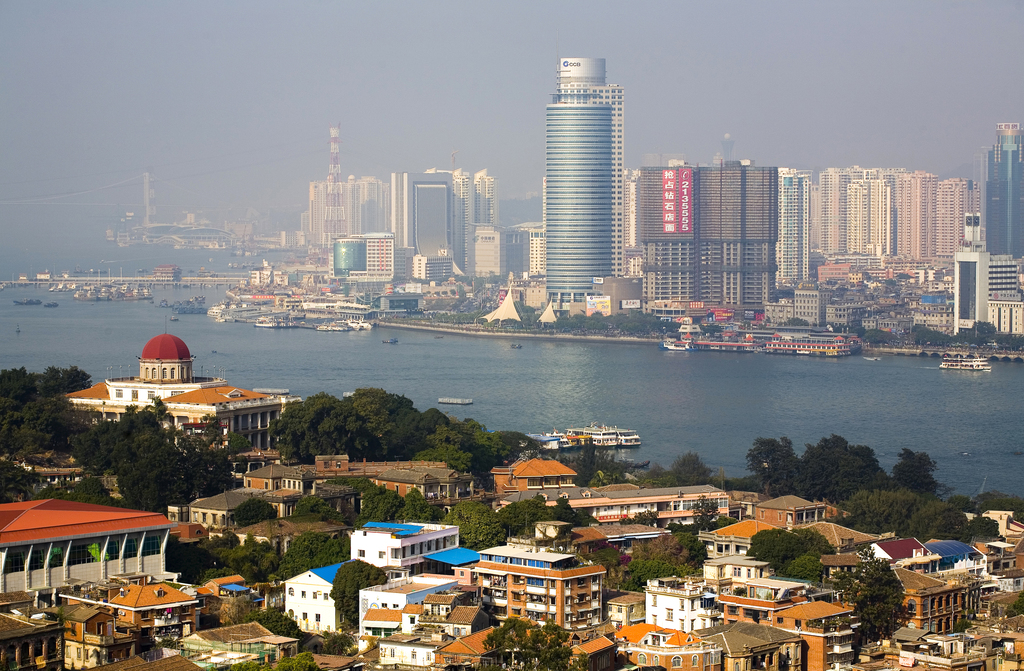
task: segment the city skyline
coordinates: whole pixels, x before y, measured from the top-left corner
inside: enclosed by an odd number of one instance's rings
[[[835,24],[833,12],[795,2],[776,10],[653,3],[614,22],[597,11],[577,16],[571,8],[533,4],[496,8],[468,19],[455,3],[441,5],[449,25],[424,8],[345,8],[350,33],[336,55],[328,58],[327,27],[338,8],[257,6],[245,13],[228,3],[183,16],[160,4],[121,12],[6,5],[0,70],[11,100],[0,108],[0,125],[8,129],[4,162],[0,163],[0,201],[15,201],[100,188],[152,167],[162,190],[161,206],[198,207],[228,204],[279,207],[303,202],[310,182],[324,177],[325,126],[342,122],[341,175],[377,176],[447,165],[451,152],[458,149],[458,166],[485,166],[501,178],[506,199],[539,194],[543,172],[543,120],[534,112],[536,101],[549,93],[554,57],[569,53],[608,59],[608,79],[631,91],[625,166],[639,168],[644,152],[679,152],[692,162],[709,163],[727,132],[736,143],[733,156],[801,170],[847,165],[889,165],[960,177],[981,147],[990,143],[993,123],[1016,120],[1024,108],[1024,93],[1000,85],[986,62],[1015,62],[1016,41],[998,37],[1018,34],[1022,15],[1011,3],[864,5],[865,11]],[[440,76],[428,59],[414,59],[435,32],[462,36],[463,52],[480,54],[460,77]],[[795,57],[803,60],[813,96],[778,91],[769,73]],[[132,203],[135,190],[107,189],[53,202]],[[393,22],[372,47],[351,28],[372,24],[386,13]],[[636,44],[672,44],[668,37],[683,38],[688,47],[682,56],[668,48],[636,49]],[[948,95],[951,82],[968,82],[984,96]],[[863,61],[857,69],[838,65],[856,55]],[[249,41],[278,45],[254,50],[241,47]],[[472,95],[458,92],[458,82],[471,83]],[[872,21],[883,6],[889,21]],[[417,106],[393,104],[413,96]],[[934,40],[955,30],[958,39]]]

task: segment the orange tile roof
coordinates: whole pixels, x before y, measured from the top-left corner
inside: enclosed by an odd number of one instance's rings
[[[777,612],[777,616],[790,617],[802,620],[811,620],[835,616],[852,612],[851,608],[835,604],[822,601],[814,601],[794,606]]]
[[[409,614],[422,615],[423,611],[423,604],[408,604],[403,608],[402,613]]]
[[[226,585],[245,584],[245,579],[242,575],[235,574],[235,575],[220,577],[211,580],[208,582],[213,582],[219,585]]]
[[[592,655],[615,646],[614,642],[610,640],[605,636],[601,636],[573,647],[573,650],[583,654]]]
[[[132,609],[143,609],[162,606],[170,606],[184,602],[190,602],[195,601],[192,597],[164,583],[159,584],[143,585],[132,584],[123,588],[125,595],[112,597],[109,603]]]
[[[401,623],[403,612],[398,610],[374,608],[370,608],[363,617],[364,622],[370,621],[375,622],[390,622]]]
[[[165,403],[179,403],[203,405],[215,405],[245,400],[268,398],[270,396],[252,391],[229,386],[219,386],[217,387],[203,388],[171,396],[164,399]]]
[[[579,543],[602,541],[606,541],[608,537],[596,527],[591,527],[577,527],[572,530],[571,535],[572,541]]]
[[[690,633],[687,633],[679,630],[663,628],[653,624],[641,623],[624,627],[615,632],[615,637],[622,639],[635,644],[640,642],[645,636],[654,631],[673,634],[666,641],[666,646],[683,646],[701,642],[702,639]]]
[[[140,529],[170,528],[174,526],[163,514],[53,499],[45,499],[5,504],[0,504],[0,544],[19,543],[61,537],[89,536]]]
[[[435,655],[440,654],[481,655],[492,651],[484,645],[485,638],[495,629],[493,626],[458,639],[439,649]]]
[[[108,399],[110,398],[109,390],[105,382],[100,382],[87,389],[74,392],[67,394],[68,397],[77,398],[85,398]]]
[[[756,520],[745,520],[713,531],[716,535],[725,536],[735,536],[739,537],[750,538],[760,531],[776,529],[780,527]]]
[[[578,475],[574,470],[555,460],[533,458],[514,467],[512,474],[516,477],[569,475],[572,476]]]

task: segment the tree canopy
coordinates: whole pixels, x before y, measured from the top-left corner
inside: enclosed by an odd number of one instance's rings
[[[297,623],[283,612],[270,608],[252,610],[246,618],[246,622],[257,622],[269,630],[276,635],[294,638],[301,640],[303,636],[302,632]]]
[[[753,446],[746,454],[747,470],[757,478],[764,494],[775,497],[793,493],[800,465],[800,461],[794,452],[792,440],[784,436],[778,439],[760,437],[754,440]]]
[[[258,497],[253,497],[243,502],[234,509],[234,519],[236,524],[240,527],[244,527],[264,521],[273,519],[277,517],[277,509],[272,504]]]
[[[65,394],[90,387],[90,376],[77,367],[59,368],[50,366],[42,373],[31,373],[24,368],[0,370],[0,456],[35,461],[50,452],[70,453],[73,437],[87,428],[86,414],[75,411]]]
[[[378,567],[359,560],[354,560],[343,564],[339,568],[335,576],[330,594],[341,620],[350,624],[358,623],[359,608],[358,603],[359,590],[387,582],[387,577],[383,570]]]
[[[906,489],[917,494],[925,494],[936,495],[940,485],[933,475],[938,465],[926,452],[916,452],[905,448],[901,451],[899,459],[892,469],[891,476],[895,487]]]
[[[460,526],[460,545],[475,550],[481,550],[502,545],[506,539],[505,530],[496,512],[488,506],[474,501],[464,501],[455,505],[444,519],[444,523]]]
[[[836,577],[834,582],[844,601],[854,607],[861,620],[860,630],[864,640],[873,641],[889,637],[900,625],[903,615],[903,586],[885,559],[875,559],[872,548],[866,548],[859,553],[860,561],[852,572],[840,572]]]
[[[751,543],[746,555],[768,563],[777,574],[788,577],[805,577],[794,573],[807,571],[808,562],[804,560],[796,567],[792,566],[794,562],[805,555],[810,555],[816,562],[822,554],[835,554],[835,548],[819,533],[813,529],[799,528],[790,531],[783,529],[769,529],[758,532],[751,539]]]
[[[338,563],[349,559],[347,548],[341,539],[331,538],[328,534],[309,531],[301,534],[292,541],[281,560],[278,572],[285,580],[301,574],[308,570]]]
[[[828,437],[824,437],[816,444],[807,444],[805,451],[801,456],[799,470],[795,484],[799,495],[812,500],[845,501],[861,489],[884,488],[888,485],[888,477],[880,466],[873,450],[866,445],[852,445],[843,437],[833,434]]]

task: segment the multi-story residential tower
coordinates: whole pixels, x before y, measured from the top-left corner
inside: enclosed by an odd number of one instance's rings
[[[473,182],[470,174],[462,169],[454,169],[452,173],[453,196],[452,201],[452,216],[453,236],[452,255],[455,265],[468,274],[472,274],[473,258],[472,242],[474,221],[474,205]]]
[[[640,170],[626,169],[623,172],[623,244],[626,249],[638,247],[637,216],[637,187]]]
[[[699,169],[692,165],[665,167],[644,167],[640,169],[636,187],[638,241],[643,250],[644,297],[647,301],[666,300],[700,300],[701,263],[697,230],[697,196]]]
[[[918,259],[931,259],[935,257],[936,221],[936,211],[938,179],[936,175],[922,171],[897,175],[896,179],[897,239],[897,253],[902,256]]]
[[[882,179],[857,179],[850,182],[847,187],[846,251],[879,256],[891,254],[893,250],[892,229],[892,190]]]
[[[531,276],[546,275],[546,240],[544,227],[542,226],[532,226],[524,230],[529,236],[529,266],[528,271]]]
[[[364,176],[357,179],[351,174],[346,181],[340,184],[341,199],[344,204],[347,225],[350,235],[365,233],[385,232],[389,230],[389,185],[376,177]]]
[[[592,102],[609,106],[612,111],[612,223],[612,274],[619,275],[624,274],[625,222],[624,208],[625,202],[624,183],[624,91],[621,85],[606,83],[605,70],[605,59],[573,58],[562,58],[558,65],[557,91],[573,94],[582,92],[590,94]]]
[[[496,177],[488,175],[487,169],[473,173],[473,223],[479,225],[499,226],[498,181]]]
[[[1024,131],[1019,123],[998,123],[997,128],[997,141],[988,154],[987,178],[985,194],[985,231],[988,250],[994,254],[1009,254],[1016,258],[1024,257],[1024,150]]]
[[[818,217],[820,224],[820,248],[825,254],[847,252],[846,231],[847,205],[847,188],[852,179],[862,179],[864,171],[857,165],[850,168],[829,168],[819,173],[819,198],[820,208]]]
[[[613,267],[613,222],[615,173],[613,153],[613,137],[615,125],[615,109],[608,99],[603,59],[563,59],[559,64],[558,86],[546,113],[546,178],[547,294],[560,307],[583,303],[587,295],[593,293],[592,278],[612,275]]]
[[[309,188],[309,231],[311,244],[320,245],[326,243],[326,235],[325,222],[327,207],[328,181],[311,181]]]
[[[807,279],[809,270],[811,191],[811,175],[809,171],[801,171],[785,168],[779,168],[779,240],[776,249],[776,261],[778,268],[778,279],[800,281]]]
[[[810,206],[810,222],[809,245],[812,250],[820,250],[822,245],[821,220],[821,192],[819,184],[813,183],[810,187],[810,194],[809,198]]]
[[[433,169],[421,173],[392,173],[391,184],[391,231],[396,235],[396,247],[413,248],[417,254],[428,256],[438,255],[442,249],[447,254],[452,248],[452,173]]]
[[[960,246],[964,231],[964,217],[967,212],[979,212],[980,202],[980,191],[972,180],[953,178],[938,182],[936,190],[935,234],[935,257],[942,259],[951,259]]]

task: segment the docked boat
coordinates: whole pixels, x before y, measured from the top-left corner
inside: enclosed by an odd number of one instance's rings
[[[370,322],[355,320],[351,320],[346,323],[353,330],[370,330],[373,328],[373,324]]]
[[[877,361],[881,360],[881,357],[868,357],[866,356],[861,358],[865,359],[863,360],[872,361]]]
[[[988,361],[982,357],[971,354],[948,353],[943,355],[943,360],[939,367],[940,369],[951,370],[959,370],[985,372],[990,372],[992,368]]]
[[[15,305],[26,305],[24,306],[33,305],[41,305],[43,301],[36,299],[26,299],[22,300],[15,300],[13,301]]]
[[[438,399],[438,404],[459,405],[473,405],[473,399],[469,398],[460,398],[446,397],[442,397]]]
[[[520,344],[511,344],[510,347],[512,349],[522,349],[522,345]]]
[[[824,334],[790,335],[782,335],[776,334],[765,344],[764,351],[770,354],[787,354],[792,355],[834,357],[847,356],[860,351],[861,345],[858,338],[822,333]]]
[[[172,315],[169,317],[169,321],[174,322],[180,321],[179,320],[179,319],[176,315]]]
[[[285,319],[279,319],[268,317],[261,317],[254,322],[254,327],[259,328],[270,328],[274,329],[287,328],[297,328],[297,325]]]
[[[693,351],[696,349],[691,341],[673,341],[667,340],[661,342],[659,346],[662,350],[671,351]]]
[[[320,324],[314,328],[319,331],[329,331],[342,332],[353,331],[352,327],[346,324],[342,324],[335,322],[336,323]]]
[[[566,434],[582,436],[591,440],[595,446],[612,447],[637,447],[641,446],[641,440],[636,431],[612,426],[599,425],[595,423],[585,427],[568,429]]]

